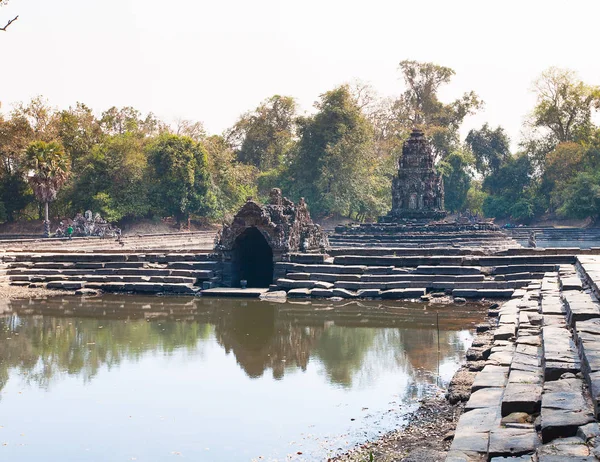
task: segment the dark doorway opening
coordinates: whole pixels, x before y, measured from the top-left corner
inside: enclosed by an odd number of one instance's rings
[[[248,288],[267,288],[272,283],[273,277],[273,253],[271,248],[266,240],[259,230],[255,227],[249,227],[236,240],[234,246],[233,263],[232,286],[236,287],[240,287],[240,280],[246,280]]]

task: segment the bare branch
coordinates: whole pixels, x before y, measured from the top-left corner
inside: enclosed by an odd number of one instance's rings
[[[8,22],[4,27],[0,28],[0,31],[6,31],[9,26],[19,18],[18,14],[16,17],[8,21]]]

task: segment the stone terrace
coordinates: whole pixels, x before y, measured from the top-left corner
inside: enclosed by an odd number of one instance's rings
[[[598,425],[600,390],[600,310],[598,285],[600,281],[600,256],[578,256],[573,264],[560,264],[556,271],[546,271],[542,279],[516,291],[511,299],[489,315],[497,318],[493,334],[479,338],[467,353],[473,369],[479,370],[472,385],[471,394],[459,421],[447,461],[505,461],[510,460],[547,462],[570,461],[593,461],[600,457],[600,429]]]
[[[571,252],[562,253],[556,249],[522,252],[528,249],[508,249],[505,254],[493,255],[465,255],[465,249],[442,248],[438,249],[404,249],[395,255],[381,249],[365,249],[357,254],[342,254],[331,257],[319,254],[291,254],[289,262],[275,263],[275,289],[288,291],[288,297],[304,298],[308,297],[377,298],[389,299],[418,298],[432,292],[436,294],[443,293],[466,298],[511,298],[515,292],[543,279],[546,273],[558,271],[561,264],[576,264],[576,256]],[[597,250],[580,251],[590,256]]]

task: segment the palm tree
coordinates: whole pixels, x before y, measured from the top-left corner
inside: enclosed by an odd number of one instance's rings
[[[50,227],[48,207],[49,203],[55,200],[59,191],[66,181],[69,173],[69,166],[68,157],[60,143],[54,142],[47,143],[42,141],[31,142],[26,151],[26,165],[29,171],[28,180],[32,188],[37,199],[44,204],[45,210],[45,219],[44,223],[45,231],[45,237],[49,237],[50,231]]]

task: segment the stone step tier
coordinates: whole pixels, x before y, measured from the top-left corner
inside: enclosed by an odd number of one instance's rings
[[[41,286],[49,289],[66,290],[95,289],[107,292],[162,293],[185,294],[194,295],[202,287],[211,287],[219,281],[220,265],[210,254],[190,253],[55,253],[34,253],[20,252],[3,254],[2,258],[5,276],[11,284],[22,286]]]
[[[542,279],[546,272],[558,270],[559,264],[547,263],[545,257],[531,259],[527,257],[474,257],[452,256],[427,257],[423,256],[393,257],[343,256],[328,258],[323,255],[294,254],[290,256],[290,262],[276,262],[274,289],[287,291],[289,297],[396,298],[419,298],[430,292],[443,292],[465,298],[504,298],[513,296],[515,290],[529,287]],[[500,264],[496,266],[474,266],[478,263]]]

